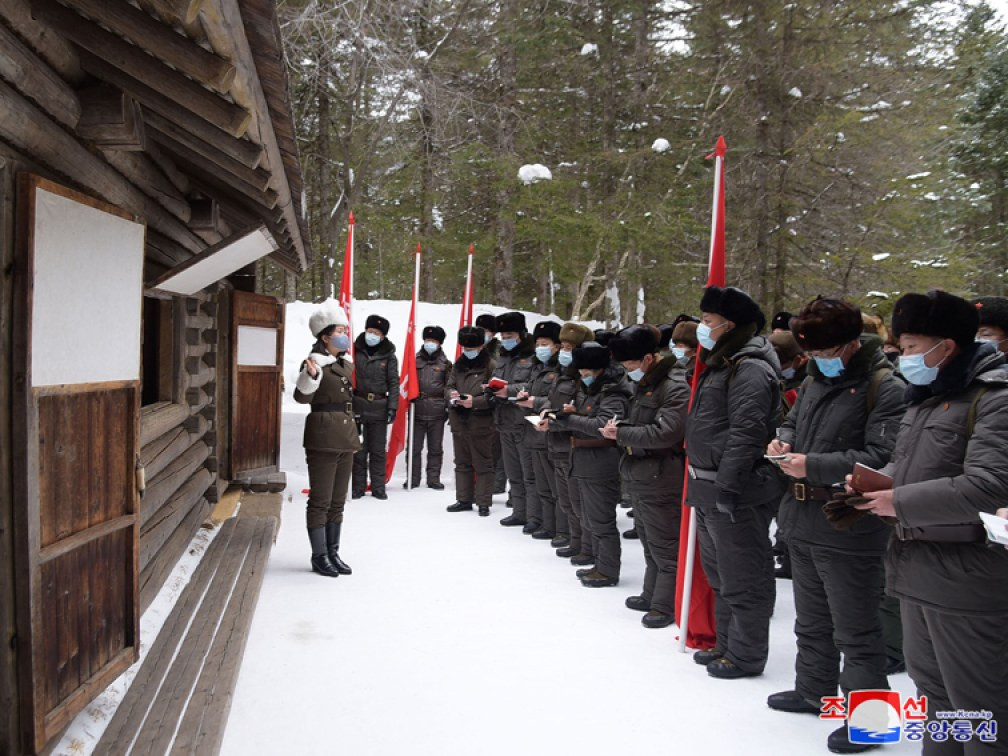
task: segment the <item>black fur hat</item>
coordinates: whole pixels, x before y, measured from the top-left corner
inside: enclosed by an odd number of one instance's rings
[[[387,336],[390,326],[389,321],[385,318],[376,314],[372,314],[367,317],[365,324],[365,329],[373,328],[381,331],[383,335]]]
[[[515,332],[523,335],[527,333],[525,317],[521,312],[515,311],[510,311],[498,315],[495,320],[495,329],[497,333],[511,332]]]
[[[561,324],[555,321],[545,320],[547,321],[541,321],[534,326],[532,333],[533,339],[546,338],[551,340],[555,343],[559,344],[560,340]]]
[[[996,296],[987,296],[978,298],[973,301],[979,317],[979,325],[996,327],[1008,334],[1008,298]]]
[[[747,294],[738,288],[732,287],[723,288],[716,286],[711,286],[705,289],[700,304],[700,311],[716,314],[738,325],[755,324],[757,333],[761,332],[766,323],[765,317],[758,304]]]
[[[573,364],[576,369],[605,369],[610,363],[610,353],[607,347],[596,341],[588,341],[573,350]]]
[[[661,335],[659,342],[659,349],[665,349],[669,348],[676,325],[672,323],[661,323],[657,327]]]
[[[901,334],[906,333],[953,339],[960,346],[965,347],[973,342],[979,325],[979,317],[976,307],[961,298],[940,290],[931,290],[927,294],[911,293],[903,296],[895,304],[892,319],[892,330],[894,337],[898,339]]]
[[[686,322],[699,323],[700,319],[689,314],[685,313],[680,313],[672,322],[672,326],[675,326],[682,322]]]
[[[793,316],[792,313],[785,311],[780,311],[773,316],[771,320],[771,330],[777,330],[779,329],[786,330],[790,329],[790,322]]]
[[[594,340],[598,343],[606,347],[615,334],[613,331],[606,329],[596,329],[594,332]]]
[[[485,332],[483,328],[476,326],[464,326],[458,330],[458,342],[462,347],[469,348],[476,348],[484,346],[485,340]]]
[[[642,325],[634,325],[621,329],[610,342],[608,346],[614,360],[621,362],[631,360],[641,360],[646,354],[652,354],[658,350],[661,334],[655,326],[646,324]]]
[[[496,332],[496,319],[494,315],[485,313],[476,317],[475,322],[475,326],[480,327],[492,334]]]
[[[819,297],[803,307],[798,315],[790,318],[790,330],[798,344],[804,350],[823,350],[833,348],[856,339],[863,332],[863,321],[860,309],[853,304],[840,300]]]
[[[443,328],[436,326],[426,326],[422,332],[422,339],[424,340],[431,339],[443,344],[446,337],[446,333]]]

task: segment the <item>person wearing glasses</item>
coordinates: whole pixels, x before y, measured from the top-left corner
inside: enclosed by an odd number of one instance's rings
[[[316,311],[309,319],[309,327],[316,340],[309,355],[301,365],[294,392],[294,400],[312,407],[305,421],[303,443],[306,453],[310,490],[306,514],[308,533],[312,551],[311,565],[313,572],[330,577],[351,574],[352,570],[339,556],[345,502],[352,473],[354,456],[360,445],[353,409],[353,363],[347,353],[350,347],[347,318],[341,307],[332,304]]]

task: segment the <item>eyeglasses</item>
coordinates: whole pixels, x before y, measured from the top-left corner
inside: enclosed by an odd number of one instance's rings
[[[815,358],[817,357],[821,359],[832,359],[841,356],[846,348],[847,344],[827,350],[809,350],[808,353],[811,357]]]

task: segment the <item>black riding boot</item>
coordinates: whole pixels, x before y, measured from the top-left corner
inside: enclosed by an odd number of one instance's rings
[[[352,568],[339,558],[340,537],[342,521],[327,523],[325,530],[328,547],[328,556],[331,563],[338,573],[347,575],[352,574]]]
[[[327,552],[326,533],[326,528],[320,527],[315,528],[308,528],[308,532],[312,550],[311,564],[313,571],[325,576],[338,577],[340,573],[332,563]]]

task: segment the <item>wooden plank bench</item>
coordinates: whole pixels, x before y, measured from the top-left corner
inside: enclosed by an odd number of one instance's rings
[[[96,754],[216,754],[220,749],[248,633],[278,523],[275,517],[246,516],[227,520],[208,548],[157,637],[95,749]]]

